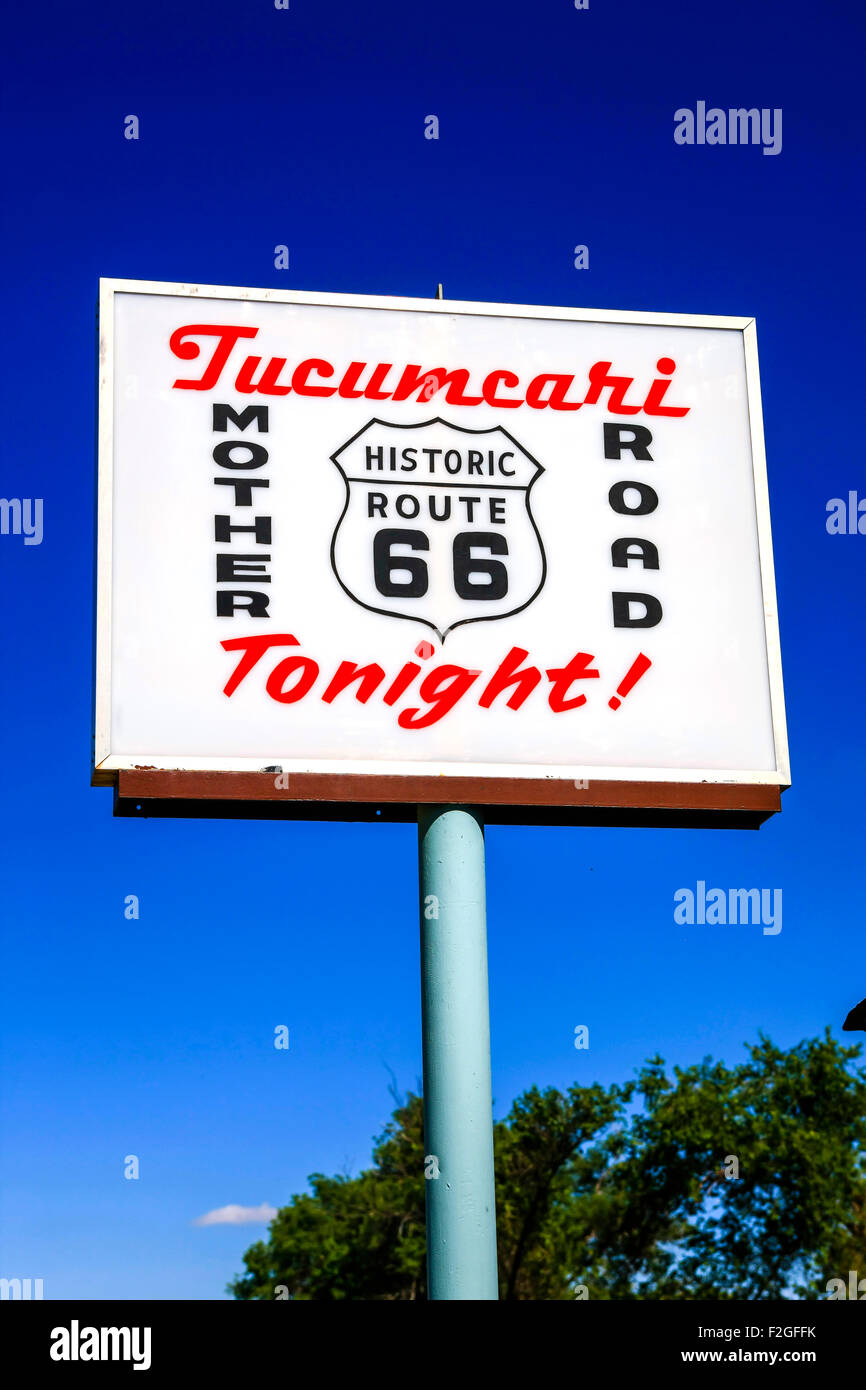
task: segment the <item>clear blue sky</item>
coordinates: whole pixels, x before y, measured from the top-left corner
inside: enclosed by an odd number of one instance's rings
[[[45,1297],[217,1298],[264,1226],[195,1228],[194,1218],[229,1203],[278,1205],[303,1188],[310,1171],[359,1170],[390,1109],[388,1069],[409,1089],[421,1073],[415,839],[413,827],[112,820],[110,791],[89,788],[95,388],[94,319],[98,276],[414,295],[529,303],[757,316],[793,777],[782,814],[758,832],[492,829],[487,834],[494,1096],[499,1116],[527,1085],[623,1080],[652,1052],[684,1064],[710,1053],[734,1062],[761,1028],[784,1046],[840,1022],[866,989],[863,929],[864,537],[826,534],[826,501],[866,487],[863,436],[863,10],[860,4],[595,0],[581,13],[567,0],[422,4],[253,0],[76,6],[49,1],[8,11],[3,89],[3,496],[44,498],[43,545],[2,535],[2,1151],[2,1275],[45,1278]],[[697,882],[784,890],[783,931],[674,925],[673,893]],[[677,146],[673,111],[697,103],[783,109],[783,151]],[[124,1155],[140,1156],[141,1179],[123,1180]],[[290,246],[290,270],[274,270],[274,245]],[[590,1050],[574,1051],[574,1026],[590,1026]],[[273,1028],[290,1027],[290,1051],[273,1050]],[[140,116],[140,141],[122,138],[126,115]],[[140,896],[140,921],[124,920],[125,895]],[[575,244],[589,246],[590,269],[573,269]],[[440,140],[423,139],[426,115],[439,115]]]

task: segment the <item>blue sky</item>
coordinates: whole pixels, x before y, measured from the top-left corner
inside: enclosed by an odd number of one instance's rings
[[[487,843],[494,1100],[500,1116],[526,1085],[623,1080],[652,1052],[684,1064],[710,1053],[734,1062],[761,1028],[785,1046],[840,1022],[866,989],[862,927],[865,536],[828,536],[825,504],[854,488],[863,498],[862,7],[848,3],[695,5],[611,0],[443,4],[235,3],[70,6],[53,1],[9,12],[4,80],[3,496],[44,498],[44,543],[0,535],[4,604],[0,738],[2,757],[2,1275],[44,1278],[46,1298],[218,1298],[263,1225],[194,1227],[195,1217],[226,1204],[284,1204],[313,1171],[359,1170],[390,1111],[389,1067],[404,1090],[421,1074],[415,832],[411,826],[113,820],[110,791],[89,787],[95,394],[94,318],[98,276],[368,293],[432,296],[439,280],[451,298],[757,317],[793,781],[781,815],[756,832],[490,828]],[[673,892],[697,882],[783,889],[783,931],[674,925]],[[783,109],[783,150],[675,145],[674,110],[697,103]],[[590,1026],[590,1050],[573,1049],[574,1025]],[[124,1155],[140,1156],[140,1180],[123,1179]],[[271,1046],[277,1024],[291,1028],[288,1053]],[[290,246],[290,270],[274,269],[274,245]],[[122,138],[127,114],[140,116],[140,140]],[[589,270],[574,270],[574,245],[589,246]],[[427,114],[440,117],[440,140],[423,139]],[[140,920],[124,919],[126,895],[140,897]]]

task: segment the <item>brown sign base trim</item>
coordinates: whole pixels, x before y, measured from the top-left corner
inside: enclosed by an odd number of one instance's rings
[[[307,819],[350,821],[416,821],[418,804],[474,805],[482,808],[488,824],[597,825],[756,828],[781,809],[781,787],[713,783],[591,782],[583,788],[566,779],[534,779],[287,773],[288,788],[275,786],[278,771],[247,773],[139,769],[117,772],[114,815],[137,817]]]

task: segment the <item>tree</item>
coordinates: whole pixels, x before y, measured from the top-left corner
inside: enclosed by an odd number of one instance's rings
[[[862,1264],[866,1240],[866,1074],[853,1064],[861,1048],[839,1046],[828,1033],[784,1051],[763,1036],[747,1049],[747,1060],[731,1068],[708,1059],[668,1076],[662,1058],[654,1057],[625,1085],[530,1089],[517,1099],[506,1118],[494,1126],[500,1295],[504,1299],[566,1301],[584,1285],[591,1299],[759,1299],[825,1296],[826,1281]],[[267,1241],[256,1243],[244,1256],[246,1271],[228,1286],[238,1299],[273,1299],[280,1284],[296,1299],[409,1300],[426,1298],[425,1257],[423,1106],[420,1096],[411,1093],[396,1109],[373,1153],[373,1166],[354,1178],[312,1175],[310,1193],[296,1196],[274,1218]]]
[[[257,1242],[244,1256],[247,1272],[228,1287],[240,1299],[274,1299],[278,1285],[286,1286],[291,1298],[303,1300],[362,1300],[415,1299],[425,1297],[425,1222],[423,1108],[420,1098],[412,1094],[397,1108],[375,1147],[372,1167],[355,1178],[311,1175],[311,1193],[293,1197],[289,1205],[280,1209],[270,1226],[268,1242]]]

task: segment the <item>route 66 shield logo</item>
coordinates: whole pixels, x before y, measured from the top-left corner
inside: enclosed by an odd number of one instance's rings
[[[530,509],[530,491],[544,469],[502,426],[472,431],[437,418],[415,425],[398,425],[373,419],[331,456],[346,484],[346,502],[332,538],[331,561],[337,580],[350,598],[370,611],[423,623],[444,639],[448,632],[465,623],[505,618],[526,608],[542,589],[547,571],[543,545]]]

